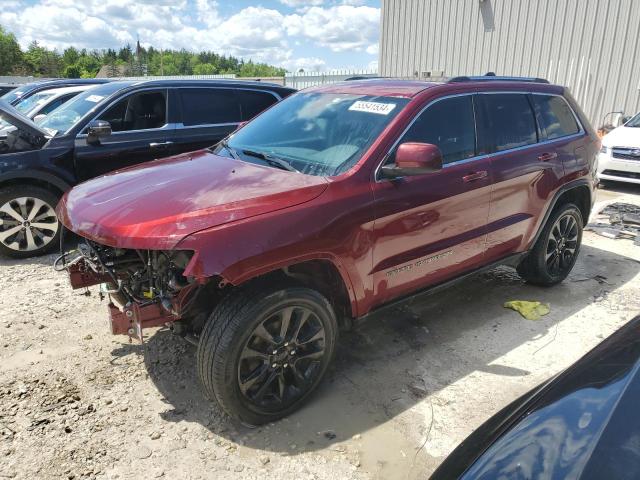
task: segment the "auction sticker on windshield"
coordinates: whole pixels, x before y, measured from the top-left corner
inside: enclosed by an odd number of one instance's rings
[[[396,106],[396,104],[390,103],[384,103],[364,101],[355,101],[349,108],[349,110],[363,112],[379,114],[384,115],[388,115]]]
[[[87,97],[86,96],[86,100],[91,102],[96,103],[100,101],[105,97],[103,96],[95,95],[91,95]]]

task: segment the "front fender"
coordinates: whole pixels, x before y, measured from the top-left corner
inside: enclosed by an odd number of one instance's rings
[[[313,216],[304,205],[290,209],[285,216],[279,211],[197,232],[180,241],[174,248],[181,250],[191,250],[195,252],[183,275],[203,281],[212,277],[220,277],[232,285],[237,285],[274,271],[310,260],[325,260],[332,263],[341,276],[349,296],[353,315],[358,316],[358,301],[364,294],[357,266],[358,261],[365,263],[370,256],[369,241],[366,232],[352,233],[345,228],[344,235],[338,234],[343,232],[339,225],[331,224],[331,213],[315,209]]]

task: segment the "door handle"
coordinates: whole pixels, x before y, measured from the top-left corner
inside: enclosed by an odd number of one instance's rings
[[[479,180],[488,176],[488,172],[486,171],[479,171],[477,172],[471,173],[466,175],[462,177],[463,182],[467,183],[472,181]]]
[[[163,149],[168,147],[174,143],[170,141],[166,141],[168,142],[153,142],[149,144],[149,147],[153,149]]]
[[[548,153],[544,153],[538,156],[538,159],[541,161],[549,161],[558,157],[558,154],[554,152],[551,153],[547,152]]]

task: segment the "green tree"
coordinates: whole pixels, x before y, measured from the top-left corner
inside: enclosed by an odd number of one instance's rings
[[[103,64],[103,60],[101,56],[97,52],[93,52],[89,53],[83,52],[78,60],[77,65],[81,72],[81,76],[84,78],[90,77],[95,77],[99,70]]]
[[[127,45],[119,50],[118,54],[118,58],[124,62],[126,63],[130,62],[133,58],[133,53],[130,45],[128,43]]]
[[[281,76],[285,73],[284,69],[262,63],[258,63],[216,53],[212,51],[191,52],[187,50],[158,50],[151,46],[147,48],[140,47],[135,56],[129,43],[120,49],[90,50],[67,47],[61,54],[54,50],[50,50],[33,41],[25,52],[22,51],[13,34],[0,27],[0,75],[15,73],[30,75],[52,77],[60,76],[89,78],[95,76],[102,66],[107,66],[111,76],[118,76],[121,68],[129,75],[141,75],[146,71],[148,75],[189,75],[234,74],[247,77],[262,76]]]
[[[209,63],[197,63],[193,68],[193,74],[196,75],[211,75],[216,73],[215,66]]]
[[[14,72],[19,67],[23,60],[22,57],[22,52],[16,40],[15,36],[11,33],[7,32],[0,25],[0,75],[8,75]]]
[[[51,51],[41,46],[35,41],[29,45],[27,52],[24,55],[24,60],[28,68],[35,74],[39,76],[51,77],[55,77],[59,76],[62,62],[60,57],[55,51]]]
[[[67,78],[80,78],[83,72],[82,71],[78,65],[73,64],[75,65],[67,65],[64,70],[64,76]]]
[[[76,48],[72,47],[68,47],[70,48],[65,49],[62,55],[62,61],[66,67],[76,64],[80,58],[80,54]]]

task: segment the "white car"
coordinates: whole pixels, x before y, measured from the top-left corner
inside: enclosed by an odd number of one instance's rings
[[[94,85],[81,85],[66,87],[54,88],[41,91],[30,96],[16,104],[15,108],[21,113],[30,119],[34,119],[40,115],[47,115],[54,110],[81,92],[93,87]]]
[[[598,178],[601,180],[610,180],[640,184],[640,112],[623,125],[614,129],[602,138],[602,147],[598,159]]]

